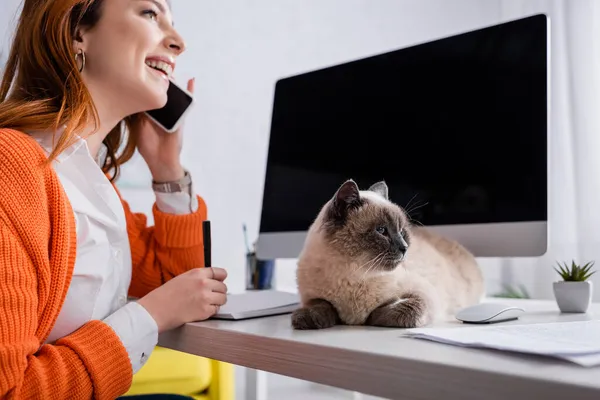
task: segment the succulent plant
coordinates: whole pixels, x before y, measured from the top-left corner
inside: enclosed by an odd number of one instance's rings
[[[591,261],[582,266],[578,265],[573,260],[570,267],[566,262],[562,264],[557,262],[559,268],[554,268],[557,273],[561,276],[564,281],[572,282],[576,282],[585,281],[591,277],[596,271],[592,271],[592,268],[595,262]]]

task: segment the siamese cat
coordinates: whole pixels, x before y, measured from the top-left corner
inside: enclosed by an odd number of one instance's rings
[[[406,328],[421,327],[437,320],[453,316],[458,309],[479,303],[484,296],[484,283],[481,271],[473,255],[458,243],[443,237],[421,226],[413,225],[404,210],[389,199],[386,182],[379,182],[362,192],[353,180],[346,180],[323,207],[310,228],[298,261],[297,283],[302,305],[292,315],[292,324],[295,329],[323,329],[339,324]]]

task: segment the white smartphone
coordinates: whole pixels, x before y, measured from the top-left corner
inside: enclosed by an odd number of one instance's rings
[[[175,82],[171,81],[170,82],[167,94],[168,99],[166,105],[159,109],[152,110],[145,112],[148,117],[160,126],[167,132],[172,133],[178,129],[187,113],[191,108],[194,101],[191,93],[178,85]]]

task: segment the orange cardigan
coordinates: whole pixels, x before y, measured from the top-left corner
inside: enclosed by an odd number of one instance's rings
[[[98,320],[90,321],[73,333],[50,344],[44,344],[53,326],[64,301],[71,280],[76,254],[76,234],[74,216],[69,202],[53,169],[40,165],[47,157],[35,140],[23,133],[14,130],[0,129],[0,281],[0,398],[19,399],[23,398],[72,399],[113,399],[125,393],[131,385],[132,369],[128,355],[119,338],[109,326]],[[132,213],[127,204],[123,202],[132,254],[133,272],[129,295],[140,297],[185,270],[203,265],[201,225],[207,214],[205,202],[199,197],[199,210],[191,215],[180,216],[164,214],[154,206],[155,227],[147,227],[145,215]]]

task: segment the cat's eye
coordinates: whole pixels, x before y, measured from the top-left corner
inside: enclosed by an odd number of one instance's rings
[[[379,234],[386,235],[387,233],[387,228],[384,226],[378,226],[377,228],[376,226],[376,230]]]

